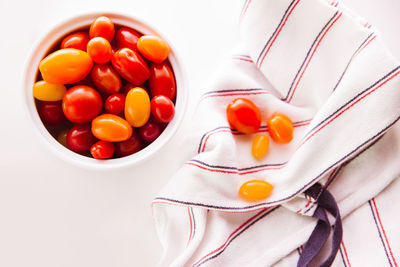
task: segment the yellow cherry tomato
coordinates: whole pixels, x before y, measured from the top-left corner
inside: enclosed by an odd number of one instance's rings
[[[33,89],[33,96],[37,99],[43,101],[57,101],[62,100],[63,97],[66,92],[66,88],[64,85],[60,84],[52,84],[45,81],[39,81],[34,84]]]
[[[239,195],[243,198],[248,201],[259,201],[265,199],[270,196],[271,193],[273,189],[273,186],[269,183],[263,180],[251,180],[246,182],[240,187],[239,191]]]
[[[90,56],[84,51],[72,48],[64,48],[66,49],[61,49],[54,52],[49,55],[40,62],[39,68],[42,75],[43,79],[47,82],[55,84],[69,84],[77,82],[81,80],[86,77],[89,73],[93,65],[93,62]]]
[[[137,87],[132,89],[127,93],[125,103],[125,118],[132,126],[136,127],[140,127],[146,124],[149,119],[151,110],[150,99],[148,94],[143,88]]]
[[[294,129],[292,121],[287,117],[286,116],[281,114],[276,114],[278,115],[275,115],[267,121],[268,131],[272,139],[276,142],[285,144],[290,142],[293,138],[293,131]]]
[[[104,141],[113,142],[120,142],[124,141],[128,139],[132,136],[133,131],[131,125],[127,121],[116,115],[110,114],[104,114],[95,118],[92,122],[91,129],[94,136],[99,139]]]
[[[169,54],[169,48],[166,42],[157,36],[145,35],[141,37],[140,37],[137,42],[137,47],[140,53],[146,58],[154,62],[159,63],[163,62],[168,56]]]
[[[268,150],[269,146],[269,139],[267,135],[263,134],[258,134],[254,137],[252,147],[252,154],[254,158],[259,159],[263,158],[266,154]]]

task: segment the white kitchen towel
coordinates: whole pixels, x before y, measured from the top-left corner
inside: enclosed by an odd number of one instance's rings
[[[193,136],[186,142],[193,150],[193,155],[175,175],[153,202],[153,209],[158,235],[164,247],[164,254],[160,266],[269,266],[281,260],[306,241],[317,223],[311,216],[316,208],[315,201],[302,194],[306,189],[318,182],[329,188],[338,202],[342,218],[377,195],[395,179],[400,172],[400,129],[396,123],[400,116],[400,69],[398,61],[392,57],[373,28],[363,19],[335,1],[317,0],[247,0],[243,8],[240,25],[242,36],[240,52],[223,64],[212,87],[199,101],[194,121]],[[259,161],[251,156],[252,135],[244,135],[230,128],[225,115],[226,106],[237,97],[249,98],[260,108],[262,116],[261,132],[267,132],[266,121],[275,113],[284,114],[293,120],[295,129],[293,141],[286,145],[271,142],[267,156]],[[249,203],[238,197],[238,189],[245,181],[262,178],[275,186],[272,194],[264,201]]]

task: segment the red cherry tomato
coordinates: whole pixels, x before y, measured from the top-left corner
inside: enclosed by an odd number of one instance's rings
[[[104,38],[100,37],[95,37],[90,40],[87,45],[87,51],[90,56],[94,62],[99,63],[105,63],[109,61],[110,61],[112,54],[112,49],[110,44],[109,41]]]
[[[57,125],[62,123],[65,121],[65,117],[63,113],[61,101],[43,101],[39,103],[38,110],[39,115],[44,124],[51,125]]]
[[[159,63],[157,64],[152,64],[150,71],[151,73],[149,81],[149,88],[152,96],[163,95],[173,100],[175,98],[176,90],[175,80],[174,75],[170,67],[165,63]]]
[[[96,88],[103,92],[110,94],[119,92],[122,84],[120,76],[118,74],[110,64],[96,64],[93,68],[91,72],[91,76],[92,80],[95,85]]]
[[[128,48],[122,48],[115,52],[112,57],[112,65],[121,76],[129,82],[135,85],[140,85],[144,83],[150,76],[150,71],[146,63],[140,55],[136,52]]]
[[[96,138],[93,135],[91,131],[91,125],[89,124],[80,124],[72,127],[69,131],[67,135],[67,147],[71,150],[78,153],[83,153],[88,152],[91,146],[96,142]]]
[[[87,43],[89,42],[89,34],[86,32],[76,32],[66,36],[62,41],[61,46],[62,50],[64,48],[73,48],[78,49],[84,51],[86,51],[87,47]]]
[[[261,115],[260,111],[256,105],[251,101],[247,99],[243,98],[239,98],[232,101],[227,107],[226,112],[228,121],[231,127],[241,132],[246,134],[253,133],[257,132],[261,124]]]
[[[115,30],[113,22],[107,17],[103,16],[101,16],[96,19],[91,25],[89,30],[89,34],[90,38],[98,37],[102,37],[106,39],[110,42],[113,39]]]
[[[124,111],[125,107],[125,98],[126,98],[124,94],[111,94],[106,100],[104,105],[107,112],[114,114],[120,114]]]
[[[149,143],[153,142],[157,137],[161,134],[162,130],[161,126],[153,120],[151,118],[146,124],[139,129],[140,136],[142,139],[143,140]]]
[[[141,35],[136,31],[130,28],[125,27],[121,27],[116,33],[116,41],[118,49],[123,48],[128,48],[132,50],[137,51],[137,42]]]
[[[173,119],[175,111],[174,103],[167,97],[162,95],[159,95],[154,97],[151,101],[151,112],[154,117],[157,121],[165,123],[169,122]]]
[[[75,123],[82,123],[89,122],[99,114],[102,108],[102,99],[100,94],[94,89],[88,86],[82,85],[78,85],[69,89],[66,93],[63,98],[62,105],[63,111],[67,119]]]
[[[113,143],[99,140],[101,141],[96,142],[90,149],[90,152],[94,159],[107,159],[112,157],[114,153],[115,149],[115,147]]]
[[[121,142],[115,143],[116,149],[115,153],[118,157],[122,157],[130,155],[137,152],[142,149],[142,142],[136,130],[134,130],[131,137],[125,141]]]

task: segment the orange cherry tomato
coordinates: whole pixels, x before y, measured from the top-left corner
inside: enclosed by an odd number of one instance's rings
[[[243,198],[248,201],[259,201],[267,198],[271,193],[273,189],[273,186],[269,183],[263,180],[251,180],[246,182],[240,187],[239,191],[239,195]]]
[[[251,101],[247,99],[243,98],[237,98],[230,103],[227,107],[226,112],[228,121],[231,127],[241,132],[246,134],[253,133],[257,132],[261,124],[261,115],[260,111],[256,105]]]
[[[66,91],[66,87],[64,85],[60,84],[52,84],[45,81],[39,81],[34,84],[33,89],[33,95],[36,99],[44,101],[57,101],[62,100],[63,97]]]
[[[95,118],[92,122],[92,132],[95,137],[101,140],[109,142],[121,142],[126,140],[130,138],[132,134],[132,128],[130,124],[125,120],[118,116],[113,114],[104,114]]]
[[[165,63],[156,63],[151,65],[150,69],[149,88],[152,96],[154,97],[159,95],[163,95],[173,100],[176,94],[176,89],[175,78],[173,72],[169,66]]]
[[[101,141],[96,142],[90,149],[90,152],[94,159],[107,159],[112,157],[114,153],[115,149],[115,147],[113,143],[100,140]]]
[[[156,36],[146,35],[142,36],[141,36],[137,42],[137,47],[140,53],[146,58],[154,62],[159,63],[163,62],[168,56],[169,54],[169,48],[166,42],[160,38]]]
[[[61,48],[73,48],[78,49],[84,51],[86,51],[87,47],[87,43],[89,42],[89,34],[86,32],[77,32],[70,34],[63,39],[61,44]]]
[[[146,124],[147,121],[149,120],[151,109],[150,99],[148,93],[143,89],[139,87],[130,90],[126,96],[125,105],[125,118],[132,126],[136,127],[140,127]]]
[[[91,25],[89,30],[89,34],[90,38],[98,37],[102,37],[106,39],[110,42],[113,39],[115,31],[114,24],[108,17],[102,16],[96,19]]]
[[[64,48],[66,49],[61,49],[54,52],[49,55],[40,62],[39,68],[42,76],[45,81],[49,83],[56,84],[69,84],[77,82],[83,79],[90,71],[93,65],[93,62],[90,56],[85,52],[77,49],[71,48]]]
[[[105,63],[109,61],[110,61],[112,54],[112,49],[110,44],[109,41],[102,37],[95,37],[90,40],[87,45],[87,51],[90,56],[94,62],[99,63]]]
[[[292,121],[287,117],[286,116],[281,114],[276,114],[278,115],[275,115],[267,121],[268,131],[272,139],[276,142],[285,144],[290,142],[293,138],[293,130],[294,130]]]
[[[254,137],[252,147],[252,154],[254,158],[259,159],[263,158],[266,154],[268,150],[269,146],[269,139],[267,135],[263,134],[259,134]]]

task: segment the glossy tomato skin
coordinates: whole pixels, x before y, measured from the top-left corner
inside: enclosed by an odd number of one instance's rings
[[[99,63],[106,63],[111,60],[112,53],[112,49],[110,44],[108,40],[102,37],[95,37],[90,40],[87,45],[87,51],[90,56],[94,62]]]
[[[160,125],[152,119],[150,119],[146,124],[139,129],[139,131],[141,139],[148,143],[150,143],[152,142],[159,137],[162,131],[162,129]]]
[[[39,67],[42,76],[44,81],[54,84],[71,84],[79,81],[86,77],[90,72],[93,65],[93,61],[87,52],[72,48],[64,48],[56,51],[47,56],[40,62]]]
[[[93,147],[90,148],[90,152],[94,159],[107,159],[112,157],[114,153],[115,149],[115,147],[113,143],[100,140],[91,146]]]
[[[149,88],[152,96],[163,95],[173,100],[174,100],[176,93],[176,89],[175,78],[173,72],[167,63],[159,63],[157,64],[152,64],[150,68]]]
[[[74,126],[68,131],[68,132],[66,140],[67,146],[69,149],[77,153],[83,153],[88,152],[91,146],[96,142],[96,138],[92,135],[91,128],[90,124],[78,124]]]
[[[114,23],[108,17],[102,16],[96,19],[91,25],[89,30],[89,34],[90,38],[98,37],[102,37],[106,39],[110,42],[113,39],[115,31]]]
[[[34,84],[33,89],[33,95],[36,99],[44,101],[57,101],[62,100],[63,97],[66,91],[66,87],[64,85],[60,84],[54,84],[48,83],[45,81],[39,81]]]
[[[141,150],[143,146],[142,141],[139,136],[138,131],[134,130],[131,137],[125,141],[121,142],[115,143],[116,151],[115,150],[115,155],[119,157],[124,157],[135,153]]]
[[[88,86],[82,85],[78,85],[69,89],[65,94],[63,98],[62,105],[63,111],[68,120],[75,123],[84,123],[89,122],[99,114],[102,108],[102,99],[100,94],[94,89]]]
[[[78,49],[86,52],[87,44],[89,41],[89,34],[86,32],[77,32],[70,34],[63,39],[61,44],[61,48],[73,48]]]
[[[226,112],[228,121],[231,127],[243,133],[248,134],[257,132],[261,124],[261,115],[260,111],[256,105],[251,101],[247,99],[243,98],[237,98],[230,103],[227,107]]]
[[[122,48],[115,52],[112,57],[111,61],[113,66],[118,73],[126,80],[131,83],[135,85],[139,85],[143,84],[147,80],[148,80],[150,76],[150,72],[149,68],[146,63],[140,55],[136,52],[128,48]]]
[[[106,112],[117,115],[122,113],[124,111],[125,105],[125,98],[126,98],[124,94],[111,94],[106,100],[104,105]]]
[[[128,48],[132,50],[137,51],[137,42],[141,35],[136,31],[130,28],[125,27],[121,27],[116,33],[115,39],[116,39],[117,46],[119,49],[124,48]]]
[[[160,122],[165,123],[166,123],[170,122],[173,118],[175,113],[175,109],[174,104],[168,97],[161,95],[159,95],[152,98],[151,103],[151,112],[155,119]]]
[[[94,119],[92,122],[92,132],[94,136],[101,140],[111,142],[121,142],[126,140],[130,138],[132,134],[132,128],[130,124],[125,120],[117,115],[111,114],[102,114]]]
[[[292,121],[286,116],[282,114],[276,114],[267,121],[268,131],[271,137],[275,142],[283,144],[286,144],[291,142],[293,138],[293,133],[294,129]]]
[[[167,44],[164,40],[157,36],[147,35],[142,35],[137,42],[137,47],[140,53],[146,58],[154,62],[159,63],[160,63],[167,59],[167,58],[169,54],[169,48]]]
[[[150,117],[151,111],[151,105],[149,95],[143,88],[137,87],[130,90],[126,96],[125,107],[124,114],[127,121],[134,127],[142,127],[147,122]]]
[[[103,92],[110,94],[117,93],[119,92],[122,84],[121,78],[120,77],[113,67],[109,64],[95,64],[91,72],[91,77],[93,82],[97,89],[98,89]]]
[[[44,124],[49,125],[58,125],[64,122],[66,119],[63,113],[61,102],[61,101],[43,101],[39,103],[38,110],[39,115]]]

